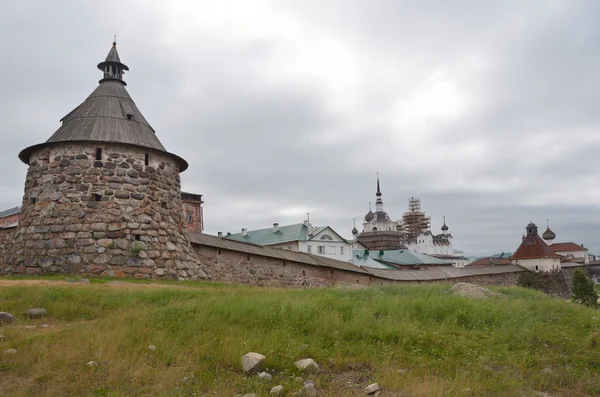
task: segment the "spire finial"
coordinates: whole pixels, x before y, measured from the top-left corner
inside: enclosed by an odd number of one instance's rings
[[[547,227],[549,230],[549,219],[547,219]]]
[[[113,46],[116,46],[117,42],[116,44],[116,34],[114,34]]]
[[[353,218],[353,227],[357,226],[356,225],[355,222],[355,218]]]
[[[383,194],[381,194],[379,178],[379,174],[377,171],[377,191],[376,196],[379,197]]]
[[[372,203],[370,201],[369,204],[369,211],[373,210],[372,209],[371,207]]]

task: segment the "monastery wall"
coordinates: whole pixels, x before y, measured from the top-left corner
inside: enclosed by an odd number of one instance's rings
[[[392,280],[369,274],[328,267],[314,266],[306,263],[282,259],[240,251],[226,249],[215,246],[200,244],[192,241],[192,245],[211,280],[229,283],[279,287],[318,287],[350,284],[363,285],[381,285],[395,283],[410,283],[414,284],[467,282],[484,285],[516,286],[519,273],[488,274],[435,280]]]
[[[23,208],[13,242],[8,247],[0,274],[82,273],[103,275],[126,274],[136,277],[161,277],[194,279],[205,276],[188,242],[182,210],[178,165],[172,158],[160,152],[122,144],[63,143],[34,151],[31,156],[25,184]]]

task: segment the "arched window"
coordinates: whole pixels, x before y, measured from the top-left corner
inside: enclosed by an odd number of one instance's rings
[[[372,231],[373,229],[373,231],[377,231],[377,227],[373,227]]]
[[[320,238],[320,240],[333,240],[331,236],[327,234],[323,234]]]

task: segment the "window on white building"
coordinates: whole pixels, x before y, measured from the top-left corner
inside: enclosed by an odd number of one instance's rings
[[[336,254],[336,247],[334,246],[329,246],[329,254],[334,255]]]
[[[325,246],[318,246],[318,254],[325,254]]]
[[[344,255],[344,247],[342,246],[340,246],[340,255]]]
[[[320,239],[321,240],[331,240],[329,241],[333,240],[331,236],[327,234],[325,234],[321,236]]]
[[[312,253],[312,245],[308,245],[307,250],[308,253]]]

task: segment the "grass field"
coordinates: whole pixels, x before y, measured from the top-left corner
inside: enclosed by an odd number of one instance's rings
[[[283,384],[288,397],[301,388],[304,377],[292,364],[298,359],[312,357],[323,369],[311,378],[324,397],[363,395],[364,386],[378,381],[387,396],[535,396],[542,392],[555,396],[600,396],[600,312],[520,288],[495,288],[507,297],[481,300],[450,296],[448,285],[382,287],[354,290],[332,289],[287,290],[205,283],[107,285],[95,280],[87,285],[62,283],[54,281],[0,281],[0,311],[12,312],[19,321],[0,327],[0,333],[8,338],[0,343],[0,396],[226,396],[251,392],[266,396],[273,385]],[[265,354],[272,382],[242,374],[240,357],[250,351]],[[50,316],[40,320],[26,320],[21,313],[29,307],[46,307]],[[18,350],[16,355],[1,354],[10,347]],[[86,364],[93,360],[99,364],[93,368]],[[158,347],[154,352],[148,350],[148,344]]]

